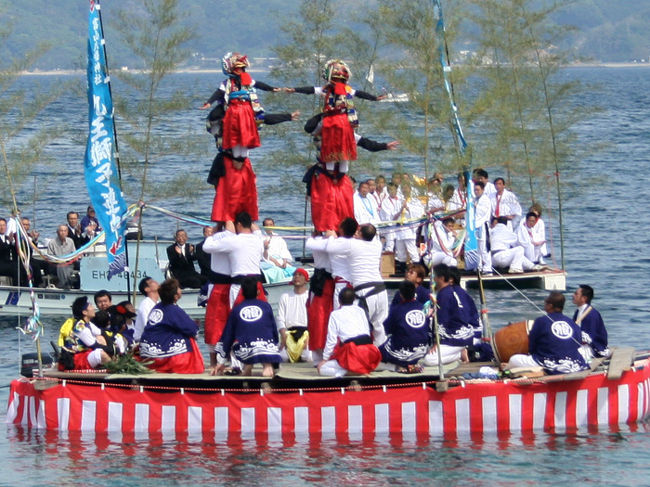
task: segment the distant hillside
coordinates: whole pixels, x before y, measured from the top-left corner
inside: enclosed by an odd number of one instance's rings
[[[297,16],[300,0],[270,0],[246,4],[233,0],[181,0],[187,16],[186,22],[196,28],[197,36],[189,47],[196,54],[195,63],[201,58],[220,58],[225,51],[238,50],[246,52],[251,56],[268,56],[281,39],[280,25],[287,19]],[[31,0],[27,2],[0,0],[0,26],[13,28],[8,41],[0,42],[2,56],[20,57],[39,41],[47,41],[54,47],[36,66],[43,69],[82,67],[85,62],[87,0]],[[650,29],[646,26],[650,20],[650,3],[646,0],[629,0],[614,3],[607,0],[583,0],[566,8],[556,21],[577,26],[580,30],[571,41],[580,56],[602,61],[621,62],[650,58]],[[133,0],[103,0],[102,5],[106,38],[109,45],[109,55],[112,66],[133,65],[134,60],[129,58],[127,52],[120,43],[115,25],[117,21],[116,9],[127,9],[137,14],[137,2]],[[375,0],[359,0],[353,4],[355,8],[363,9],[375,4]],[[345,7],[346,14],[350,13],[350,1],[339,0]],[[217,67],[216,63],[207,62],[208,66]],[[449,8],[453,8],[453,2],[446,2]]]

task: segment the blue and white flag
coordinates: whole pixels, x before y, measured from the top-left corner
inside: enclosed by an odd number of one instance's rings
[[[126,221],[123,217],[127,210],[120,184],[114,154],[114,129],[113,110],[101,22],[99,11],[99,2],[90,0],[87,79],[88,84],[89,120],[89,133],[85,157],[85,178],[90,198],[100,224],[106,233],[106,245],[109,267],[108,278],[123,271],[126,265],[125,242]]]
[[[464,174],[467,182],[466,186],[467,190],[465,223],[466,231],[466,239],[464,245],[465,270],[477,270],[480,266],[480,261],[478,249],[478,244],[476,235],[475,218],[474,190],[474,185],[468,170]]]

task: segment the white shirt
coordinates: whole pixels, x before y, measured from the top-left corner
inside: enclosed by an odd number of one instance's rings
[[[491,205],[490,198],[484,193],[478,198],[474,198],[475,208],[475,226],[477,229],[485,224],[490,222],[491,214]]]
[[[301,327],[307,327],[307,310],[306,305],[309,294],[307,290],[301,294],[296,294],[293,288],[289,292],[281,295],[278,305],[278,309],[276,317],[278,331],[284,328]]]
[[[311,237],[306,240],[306,248],[312,251],[312,255],[314,260],[314,267],[318,269],[324,269],[331,274],[332,270],[329,256],[326,251],[327,239],[320,237]]]
[[[157,302],[147,296],[140,303],[137,310],[135,323],[134,340],[137,342],[139,342],[151,311]]]
[[[447,205],[447,210],[449,211],[462,210],[466,209],[466,190],[460,188],[456,188],[451,199],[449,201]]]
[[[331,256],[334,253],[342,257],[349,263],[350,277],[350,281],[354,287],[369,282],[379,282],[383,281],[380,270],[381,252],[382,247],[381,243],[378,239],[374,239],[370,242],[355,238],[350,239],[346,238],[329,238],[327,249]]]
[[[380,214],[382,221],[391,221],[395,220],[399,217],[401,210],[402,200],[396,196],[395,198],[388,197],[383,201],[381,210]]]
[[[264,249],[263,241],[260,232],[235,234],[231,232],[225,232],[227,236],[218,241],[206,239],[203,248],[206,252],[212,253],[214,251],[227,253],[231,269],[231,276],[255,275],[260,274],[260,261],[262,260]]]
[[[531,228],[526,225],[526,220],[522,219],[517,231],[517,236],[520,243],[524,246],[530,244],[538,248],[541,253],[542,257],[546,256],[548,252],[547,251],[545,229],[545,222],[539,217],[536,224]]]
[[[493,194],[496,193],[496,189],[493,183],[488,181],[488,182],[485,183],[484,192],[488,197]]]
[[[267,250],[269,258],[266,262],[271,262],[270,260],[271,256],[277,260],[285,260],[289,263],[293,262],[293,258],[289,250],[285,240],[281,237],[277,235],[271,234],[273,235],[265,235],[264,239],[269,241],[269,245]]]
[[[374,224],[380,221],[379,220],[378,211],[374,199],[368,196],[362,197],[357,190],[353,195],[354,215],[355,218],[359,224],[371,223]]]
[[[517,245],[517,236],[505,224],[499,223],[490,229],[490,246],[493,253],[501,250],[505,250]]]
[[[389,197],[387,187],[384,187],[380,193],[376,191],[367,195],[373,200],[378,212],[380,219],[382,219],[381,214],[381,210],[383,202]]]
[[[331,312],[329,319],[326,342],[323,353],[323,360],[329,360],[336,344],[339,338],[342,342],[361,335],[369,335],[369,324],[364,311],[359,307],[355,305],[347,305]]]
[[[234,234],[230,232],[222,231],[207,237],[206,238],[202,247],[203,251],[211,255],[211,270],[216,273],[229,276],[231,275],[231,268],[227,250],[219,250],[218,246],[218,242]]]
[[[407,202],[407,204],[400,216],[405,222],[422,217],[424,215],[425,211],[423,206],[418,198],[412,197]],[[405,227],[400,227],[396,234],[396,239],[415,239],[416,235],[416,226],[407,226]]]
[[[440,220],[434,222],[435,231],[431,234],[431,246],[432,252],[441,252],[451,256],[451,249],[454,243],[455,238],[452,232],[447,230]]]
[[[336,250],[334,246],[330,246],[332,242],[340,240],[354,240],[354,238],[337,237],[330,237],[324,240],[325,244],[324,249],[329,256],[332,271],[332,275],[336,278],[337,277],[346,281],[351,282],[351,277],[348,253],[344,251]],[[347,249],[343,246],[343,250]]]
[[[490,195],[492,210],[492,216],[511,216],[520,217],[522,213],[522,210],[518,200],[515,194],[505,188],[500,196],[497,192]],[[498,215],[496,214],[498,209]]]

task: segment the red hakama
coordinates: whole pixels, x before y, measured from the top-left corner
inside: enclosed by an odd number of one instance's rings
[[[249,149],[261,146],[254,112],[250,102],[238,99],[234,99],[230,101],[223,120],[223,126],[222,147],[225,149],[231,149],[238,145]]]
[[[257,198],[256,177],[249,159],[245,159],[240,169],[235,169],[233,160],[224,155],[224,161],[225,175],[219,179],[213,204],[211,220],[216,222],[227,221],[234,221],[236,214],[245,210],[250,215],[252,220],[255,221],[259,219]]]
[[[347,174],[343,175],[340,179],[333,179],[323,172],[314,174],[311,185],[311,206],[312,220],[316,231],[322,232],[329,230],[337,230],[339,225],[342,220],[349,217],[354,218],[354,210],[353,199],[354,189],[351,181]]]
[[[324,349],[326,341],[327,332],[329,317],[333,308],[333,303],[334,283],[333,279],[329,278],[325,280],[322,293],[319,297],[310,293],[307,303],[308,331],[309,333],[309,350],[315,350]]]
[[[229,299],[230,284],[213,284],[212,291],[208,299],[206,310],[204,327],[205,343],[214,346],[220,339],[224,329],[230,312]]]
[[[371,344],[357,345],[353,342],[348,342],[336,348],[331,358],[338,362],[340,366],[353,373],[360,374],[366,374],[371,372],[377,368],[381,360],[381,353],[375,345]]]
[[[339,113],[332,115],[327,114],[323,117],[321,135],[321,146],[320,161],[325,162],[353,161],[357,159],[357,145],[355,140],[353,128],[349,121],[347,113]]]
[[[203,373],[205,369],[203,358],[198,345],[194,338],[189,338],[192,350],[187,352],[163,358],[153,359],[153,363],[148,367],[162,373],[195,374]]]

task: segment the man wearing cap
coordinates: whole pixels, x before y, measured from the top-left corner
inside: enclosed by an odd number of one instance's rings
[[[307,286],[310,277],[304,268],[296,268],[291,281],[293,288],[288,292],[281,295],[278,305],[277,324],[280,337],[280,351],[283,361],[297,362],[301,359],[305,361],[311,361],[311,354],[308,346],[309,334],[307,330],[308,323],[306,306],[309,293]]]
[[[85,295],[74,300],[72,307],[73,316],[77,320],[70,333],[65,337],[59,364],[59,370],[80,370],[93,369],[112,360],[104,348],[107,344],[105,337],[101,335],[101,330],[91,322],[95,315],[95,308]]]

